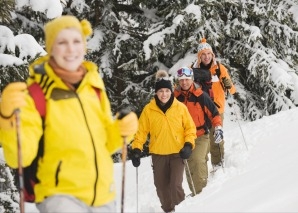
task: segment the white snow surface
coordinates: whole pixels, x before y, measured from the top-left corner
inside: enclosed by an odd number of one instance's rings
[[[267,116],[253,122],[247,122],[238,120],[240,116],[236,106],[232,105],[231,107],[227,106],[227,110],[225,114],[224,128],[225,148],[225,164],[224,169],[218,169],[214,175],[209,174],[208,183],[201,193],[193,197],[188,197],[176,207],[176,212],[298,212],[298,166],[297,168],[298,157],[297,152],[298,146],[296,134],[298,123],[298,108],[280,112],[271,116]],[[153,175],[151,165],[151,157],[141,158],[141,165],[137,169],[133,167],[130,160],[125,163],[124,212],[162,212],[153,181]],[[121,208],[122,172],[123,163],[115,163],[115,178],[117,189],[117,212],[120,212]],[[38,212],[33,204],[26,203],[26,212]],[[183,184],[186,196],[191,192],[185,178]],[[209,169],[211,171],[210,161],[208,161]],[[231,97],[227,102],[232,102]]]

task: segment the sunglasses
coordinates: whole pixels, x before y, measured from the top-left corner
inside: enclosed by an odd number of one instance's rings
[[[183,67],[184,68],[180,68],[177,72],[177,76],[180,77],[182,77],[184,75],[187,77],[192,77],[193,75],[193,70],[191,68]]]

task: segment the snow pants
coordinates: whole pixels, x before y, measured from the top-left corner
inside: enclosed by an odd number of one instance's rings
[[[99,212],[108,213],[108,212],[112,213],[116,212],[116,203],[117,202],[113,201],[102,206],[95,207],[87,206],[87,205],[76,198],[72,196],[66,195],[56,195],[46,198],[43,202],[36,204],[37,209],[42,213],[101,213]]]
[[[161,203],[161,208],[166,212],[170,212],[175,210],[175,205],[177,205],[185,199],[185,195],[184,190],[182,186],[184,169],[184,163],[182,159],[179,154],[162,155],[158,155],[152,154],[152,164],[154,180],[154,184],[156,188],[157,194]]]
[[[186,175],[188,184],[193,196],[196,194],[199,194],[202,190],[207,184],[208,172],[208,164],[207,166],[208,157],[209,149],[208,151],[209,145],[209,134],[204,134],[206,135],[199,136],[195,141],[195,147],[189,159],[187,160],[189,168],[189,171],[185,168]],[[192,176],[190,178],[189,172]],[[195,189],[195,194],[194,192]]]
[[[213,126],[210,130],[209,136],[210,138],[210,145],[209,149],[211,157],[211,162],[213,165],[217,165],[221,163],[222,160],[223,162],[224,156],[224,139],[221,143],[217,144],[215,142],[214,135],[213,137],[214,132],[214,128]],[[223,112],[220,116],[222,120],[222,124],[223,124],[224,118],[224,114]]]

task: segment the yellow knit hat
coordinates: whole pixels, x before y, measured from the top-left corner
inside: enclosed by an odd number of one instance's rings
[[[211,45],[207,43],[206,39],[204,38],[202,38],[201,42],[198,47],[198,54],[197,52],[198,60],[198,66],[200,65],[201,61],[201,56],[203,53],[204,52],[211,52],[213,56],[213,61],[216,65],[215,58],[215,54],[213,52]]]
[[[85,19],[80,22],[75,16],[67,15],[63,15],[65,16],[58,17],[51,21],[46,24],[44,29],[45,35],[45,45],[47,53],[50,54],[53,44],[59,32],[64,29],[69,28],[76,28],[82,35],[86,44],[86,37],[92,34],[92,30],[90,22]]]

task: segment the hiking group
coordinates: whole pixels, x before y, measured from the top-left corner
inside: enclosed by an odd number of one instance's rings
[[[177,70],[175,76],[178,80],[178,85],[174,87],[166,71],[160,70],[156,73],[155,92],[155,96],[144,108],[139,119],[139,127],[132,143],[132,162],[135,167],[140,166],[140,162],[143,146],[147,140],[147,136],[150,135],[149,144],[149,153],[151,154],[154,183],[161,204],[161,208],[166,212],[175,212],[175,206],[185,199],[184,191],[182,187],[183,173],[185,170],[188,184],[193,196],[200,193],[207,184],[208,174],[208,154],[210,151],[212,167],[224,166],[223,118],[225,103],[225,94],[226,90],[233,95],[236,91],[226,68],[221,64],[216,61],[215,56],[211,47],[204,38],[198,47],[197,59],[195,63],[189,67],[185,66]]]
[[[207,184],[209,152],[211,157],[211,162],[214,167],[223,166],[224,156],[223,123],[226,91],[233,95],[236,91],[226,68],[217,61],[210,45],[203,38],[198,47],[197,60],[192,65],[179,68],[175,76],[178,80],[178,85],[174,87],[172,79],[166,70],[158,70],[155,77],[155,95],[144,108],[139,118],[132,112],[123,109],[113,117],[104,84],[98,72],[98,67],[90,61],[85,61],[87,37],[92,33],[91,24],[86,20],[79,21],[76,17],[66,15],[52,20],[45,25],[45,47],[48,55],[40,57],[29,66],[30,75],[26,83],[18,82],[8,84],[3,91],[0,103],[0,140],[7,163],[11,168],[26,167],[35,163],[37,168],[35,185],[33,186],[34,196],[30,201],[35,202],[39,212],[116,212],[114,173],[111,155],[126,145],[125,141],[132,141],[131,159],[134,167],[140,166],[143,147],[149,136],[149,150],[152,160],[153,179],[163,212],[174,212],[176,206],[186,198],[182,185],[184,172],[186,172],[187,181],[193,196],[200,193]]]

